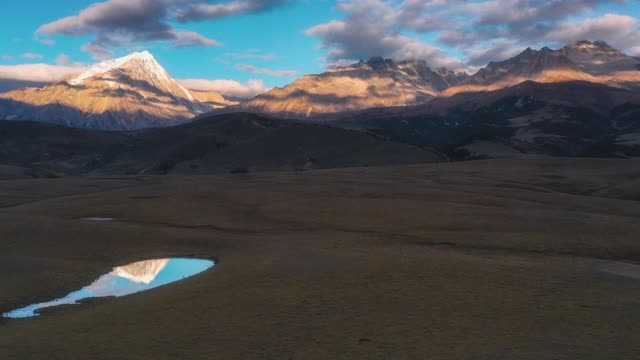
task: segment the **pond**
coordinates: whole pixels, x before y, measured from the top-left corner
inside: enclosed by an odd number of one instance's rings
[[[214,266],[215,262],[211,260],[180,258],[171,258],[142,261],[123,266],[116,267],[110,272],[100,277],[91,284],[79,290],[71,292],[65,297],[42,303],[34,304],[2,314],[7,318],[24,318],[38,316],[39,310],[56,306],[76,304],[83,299],[106,297],[120,297],[148,290],[184,279],[202,272]]]

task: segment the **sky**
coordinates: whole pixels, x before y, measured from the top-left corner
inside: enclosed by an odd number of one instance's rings
[[[0,79],[5,88],[19,86],[26,82],[43,83],[57,81],[94,63],[141,50],[149,50],[172,76],[193,88],[219,91],[228,96],[251,96],[275,86],[283,86],[301,75],[321,72],[328,68],[376,56],[395,59],[425,59],[432,66],[472,72],[492,61],[504,60],[527,48],[558,47],[580,40],[602,40],[629,54],[640,56],[640,0],[301,0],[24,0],[6,0],[0,15]]]

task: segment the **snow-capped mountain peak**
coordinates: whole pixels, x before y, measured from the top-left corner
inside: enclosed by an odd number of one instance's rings
[[[81,74],[66,82],[71,85],[78,86],[93,80],[103,81],[111,88],[121,88],[123,84],[130,86],[132,82],[139,82],[155,88],[165,93],[169,94],[192,101],[194,100],[193,95],[170,76],[164,68],[157,62],[152,54],[147,51],[135,52],[123,57],[102,62],[92,66],[87,70]]]
[[[85,82],[85,81],[98,75],[104,74],[121,67],[125,64],[133,60],[139,60],[148,63],[151,68],[155,68],[156,72],[163,75],[167,73],[156,61],[152,54],[147,51],[142,52],[135,52],[123,57],[106,61],[93,65],[87,70],[76,77],[68,81],[69,84],[74,85],[79,85]]]
[[[199,114],[234,103],[226,100],[217,93],[193,93],[182,86],[168,74],[148,51],[133,53],[123,57],[95,64],[82,73],[66,81],[50,85],[43,88],[29,88],[0,94],[0,98],[10,99],[16,104],[27,104],[11,110],[13,116],[32,120],[42,118],[46,121],[81,127],[122,130],[127,130],[150,127],[174,125],[188,120]],[[37,113],[33,109],[34,105],[38,107]]]

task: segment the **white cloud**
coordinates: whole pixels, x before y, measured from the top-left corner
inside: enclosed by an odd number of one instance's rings
[[[21,57],[27,59],[41,59],[44,57],[40,54],[29,52],[21,54]]]
[[[90,43],[82,46],[82,50],[86,52],[90,53],[93,59],[100,61],[105,60],[112,58],[115,54],[112,50],[104,46],[98,44]]]
[[[604,41],[623,51],[634,52],[640,44],[638,18],[629,15],[613,14],[602,15],[597,9],[606,3],[611,11],[626,0],[404,0],[338,0],[337,10],[343,14],[343,18],[320,24],[306,30],[307,35],[319,38],[326,52],[329,65],[351,60],[366,59],[373,56],[381,56],[395,59],[416,58],[427,60],[432,66],[447,66],[455,69],[476,67],[490,61],[501,60],[526,48],[548,46],[559,47],[578,40]],[[460,54],[458,59],[448,54]],[[578,14],[582,20],[574,20]],[[425,41],[428,37],[436,40]]]
[[[216,80],[196,79],[185,79],[181,80],[178,80],[180,84],[189,89],[205,91],[214,91],[219,93],[226,97],[241,98],[251,98],[270,89],[266,88],[262,80],[250,80],[243,84],[239,81],[227,79]]]
[[[69,56],[65,54],[60,54],[56,59],[56,64],[64,66],[64,65],[68,65],[70,62]]]
[[[223,44],[215,40],[207,38],[195,32],[185,31],[175,31],[175,40],[172,45],[177,48],[189,47],[198,46],[222,46]]]
[[[38,41],[46,45],[52,46],[56,44],[56,41],[52,39],[48,38],[44,38],[42,39],[38,39]]]
[[[271,76],[282,77],[289,77],[298,73],[294,70],[276,70],[265,68],[261,68],[251,65],[243,64],[239,64],[234,67],[238,70],[256,74],[262,74]]]
[[[330,65],[345,60],[367,59],[372,57],[379,56],[400,60],[411,59],[425,59],[432,65],[437,67],[446,66],[457,68],[463,66],[460,62],[448,56],[444,51],[417,38],[404,35],[401,31],[405,25],[406,15],[401,5],[397,5],[393,2],[378,0],[355,0],[353,1],[340,1],[337,9],[346,14],[345,20],[335,20],[306,29],[306,35],[315,36],[321,38],[328,55],[327,59]]]
[[[80,65],[66,66],[44,64],[23,64],[19,65],[10,65],[0,66],[0,79],[5,79],[27,81],[49,83],[60,81],[72,75],[82,72],[86,68]]]
[[[208,4],[202,1],[198,4],[179,9],[176,13],[176,19],[183,22],[209,19],[213,19],[241,14],[246,14],[264,11],[278,5],[282,5],[293,1],[285,0],[236,0],[223,3],[215,4]]]
[[[551,28],[544,38],[548,40],[560,42],[573,42],[586,39],[600,40],[604,40],[612,46],[622,49],[631,49],[640,45],[640,21],[636,18],[627,15],[613,14],[606,14],[602,16],[594,18],[589,18],[579,21],[568,21],[560,23]]]
[[[95,36],[94,40],[82,47],[97,59],[103,59],[113,48],[126,47],[143,42],[165,41],[177,48],[200,46],[221,46],[221,43],[202,34],[174,28],[175,21],[193,21],[217,18],[249,13],[255,13],[268,10],[273,7],[291,2],[296,0],[233,0],[211,5],[209,0],[108,0],[94,3],[75,14],[40,26],[36,32],[37,37],[59,34],[69,36]]]
[[[272,53],[264,53],[259,49],[248,49],[242,52],[232,53],[227,53],[223,56],[236,60],[253,59],[257,59],[266,61],[270,61],[276,59],[276,55]]]
[[[463,51],[468,56],[468,63],[471,71],[476,70],[480,67],[484,66],[493,61],[501,61],[506,60],[520,53],[523,49],[518,45],[518,41],[507,39],[501,39],[493,42],[484,42],[478,46],[471,46]]]

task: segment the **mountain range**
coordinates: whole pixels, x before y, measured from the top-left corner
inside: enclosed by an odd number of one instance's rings
[[[322,74],[303,76],[285,87],[273,89],[252,99],[236,103],[214,93],[192,91],[180,86],[146,51],[98,64],[83,73],[61,82],[40,88],[25,88],[0,95],[0,117],[11,120],[34,120],[74,127],[105,130],[130,130],[178,125],[198,118],[193,126],[141,131],[127,135],[115,133],[83,133],[102,147],[69,140],[69,146],[51,136],[39,138],[59,153],[30,145],[0,139],[0,163],[21,167],[31,163],[66,174],[125,173],[224,172],[238,166],[265,169],[344,166],[359,164],[406,162],[410,159],[424,161],[505,157],[570,156],[640,157],[640,58],[629,56],[602,42],[581,41],[558,49],[528,49],[505,61],[490,63],[472,75],[443,69],[433,69],[424,61],[397,61],[377,58],[330,70]],[[319,163],[316,154],[351,156],[354,160],[331,160],[325,155]],[[48,129],[67,139],[77,139],[78,133]],[[384,156],[377,150],[393,148],[400,152],[398,156]],[[97,163],[89,156],[70,155],[88,151],[101,154]],[[354,144],[375,146],[358,155]],[[35,124],[23,128],[24,133],[40,131]],[[246,112],[269,115],[252,119]],[[18,125],[10,125],[3,130],[13,133]],[[426,153],[415,152],[416,146]]]
[[[426,104],[435,98],[449,97],[461,93],[490,92],[517,85],[526,81],[533,81],[541,83],[560,83],[572,81],[581,81],[625,89],[640,90],[640,58],[629,56],[600,41],[581,41],[556,50],[546,47],[539,50],[527,49],[513,58],[499,62],[492,62],[472,75],[462,72],[456,73],[445,68],[433,69],[424,61],[408,61],[396,62],[390,59],[374,58],[344,67],[339,67],[321,74],[304,76],[281,88],[276,88],[238,105],[225,108],[221,112],[238,111],[261,112],[283,117],[308,118],[330,113],[338,113],[372,108],[406,106]]]
[[[324,113],[331,113],[377,107],[406,106],[426,103],[448,88],[467,78],[466,72],[455,73],[444,68],[432,70],[425,61],[411,61],[395,62],[391,59],[373,58],[367,61],[363,61],[344,67],[339,67],[321,74],[304,76],[284,87],[271,90],[252,99],[226,110],[233,111],[263,112],[288,117],[308,117]]]
[[[640,157],[640,59],[623,54],[603,42],[581,41],[558,50],[546,48],[539,50],[528,49],[506,61],[491,63],[476,73],[443,91],[441,95],[425,104],[406,107],[389,107],[316,116],[313,120],[338,126],[372,132],[390,139],[418,145],[430,145],[456,159],[545,156]]]
[[[516,85],[525,81],[533,81],[541,83],[558,83],[570,81],[582,81],[623,88],[637,88],[640,84],[640,59],[625,55],[603,42],[581,41],[558,50],[553,50],[547,47],[537,50],[529,48],[513,58],[499,62],[493,62],[481,69],[475,74],[444,91],[442,96],[451,96],[459,93],[497,90]]]
[[[529,48],[512,58],[498,62],[492,62],[472,75],[443,68],[433,69],[424,61],[418,60],[397,62],[390,59],[376,58],[329,70],[323,74],[306,75],[281,88],[275,88],[240,103],[225,98],[218,93],[189,90],[183,87],[166,72],[149,52],[134,53],[122,58],[107,61],[93,66],[83,73],[61,82],[49,86],[18,89],[0,95],[0,118],[43,121],[69,126],[107,130],[128,130],[152,127],[170,126],[186,122],[198,115],[204,116],[208,113],[249,112],[265,113],[287,118],[307,118],[330,113],[337,113],[383,107],[411,106],[425,104],[436,98],[449,97],[457,94],[495,91],[529,81],[541,83],[559,83],[571,81],[581,81],[632,90],[640,90],[640,58],[629,56],[600,41],[581,41],[556,50],[545,47],[539,50]]]

